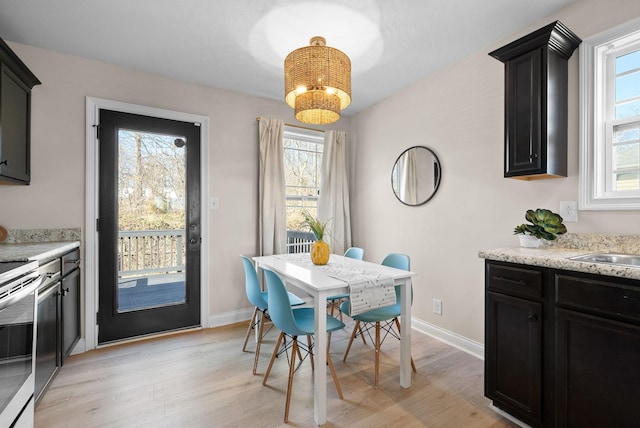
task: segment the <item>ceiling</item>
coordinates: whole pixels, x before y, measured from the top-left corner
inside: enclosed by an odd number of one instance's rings
[[[352,60],[352,104],[342,113],[353,115],[449,64],[511,35],[571,4],[572,0],[284,0],[0,0],[0,37],[7,40],[141,70],[176,79],[277,100],[284,101],[282,64],[288,51],[307,45],[312,36],[321,35],[327,39],[327,45],[343,50]]]

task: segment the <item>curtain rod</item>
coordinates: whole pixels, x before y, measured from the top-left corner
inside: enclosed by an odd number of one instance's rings
[[[324,133],[326,131],[322,130],[316,129],[302,126],[293,124],[285,123],[285,126],[293,127],[297,128],[302,129],[313,131],[320,132]],[[259,122],[260,122],[260,117],[256,117],[256,121]]]

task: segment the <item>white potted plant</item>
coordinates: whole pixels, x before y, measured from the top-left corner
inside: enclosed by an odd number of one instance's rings
[[[556,240],[557,236],[567,232],[566,226],[563,223],[563,218],[559,215],[549,210],[539,208],[535,210],[527,210],[525,218],[530,224],[522,224],[515,227],[514,234],[519,235],[521,247],[526,247],[535,248],[539,247],[541,238],[549,241]]]

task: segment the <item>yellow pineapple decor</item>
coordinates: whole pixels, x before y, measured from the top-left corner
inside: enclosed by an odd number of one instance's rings
[[[311,245],[311,259],[314,264],[319,265],[325,265],[328,263],[330,256],[330,247],[323,239],[325,234],[325,230],[328,222],[323,223],[310,215],[306,212],[303,212],[305,222],[317,240]]]

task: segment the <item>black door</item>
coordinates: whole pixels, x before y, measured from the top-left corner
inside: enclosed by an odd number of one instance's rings
[[[200,206],[200,128],[198,124],[105,110],[100,110],[99,140],[100,144],[99,222],[99,283],[98,344],[134,337],[181,329],[200,325]]]

